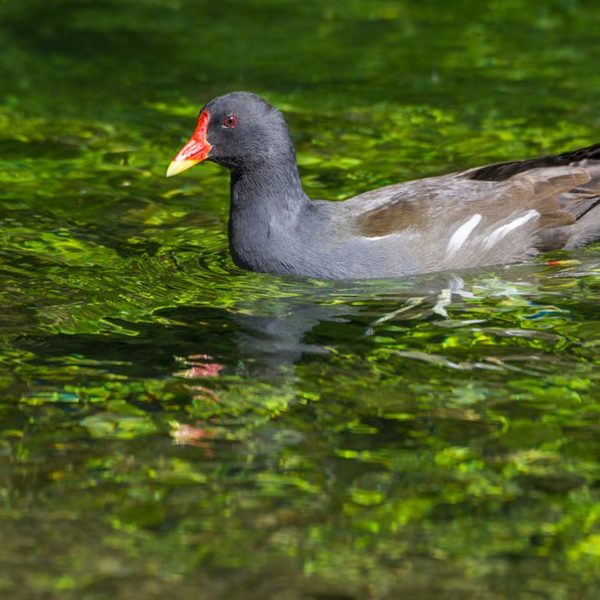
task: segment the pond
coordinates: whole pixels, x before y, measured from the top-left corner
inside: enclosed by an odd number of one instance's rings
[[[293,133],[305,189],[311,197],[337,200],[375,187],[506,159],[531,157],[600,141],[599,4],[582,0],[453,2],[373,0],[280,1],[118,0],[0,1],[0,451],[0,597],[94,599],[168,598],[309,600],[484,599],[596,599],[600,591],[600,245],[539,256],[524,264],[392,281],[326,282],[247,273],[232,264],[227,247],[228,174],[214,164],[201,165],[173,179],[163,177],[169,161],[190,134],[200,107],[215,95],[238,89],[255,91],[283,110]]]

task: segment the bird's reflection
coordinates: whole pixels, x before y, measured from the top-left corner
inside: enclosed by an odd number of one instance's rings
[[[227,314],[237,364],[242,366],[245,374],[257,377],[273,377],[298,363],[303,356],[313,355],[327,356],[330,351],[328,345],[311,342],[309,338],[321,324],[341,324],[363,319],[375,302],[391,310],[376,312],[361,332],[368,337],[378,325],[394,318],[403,318],[413,309],[418,308],[420,314],[436,314],[447,317],[445,309],[451,302],[470,296],[462,278],[452,273],[396,282],[384,282],[378,286],[372,283],[332,283],[326,287],[310,288],[310,295],[307,291],[275,299],[262,298],[240,304]],[[219,338],[213,337],[210,343],[185,359],[187,369],[183,375],[188,378],[215,377],[225,367],[211,358],[219,355]]]
[[[223,354],[218,335],[205,336],[205,344],[197,347],[197,351],[177,360],[181,368],[174,372],[176,376],[189,380],[189,389],[195,400],[208,404],[219,402],[219,386],[212,387],[217,377],[233,374],[294,390],[297,378],[295,366],[304,358],[327,357],[338,340],[330,335],[318,335],[320,325],[360,322],[359,334],[367,338],[372,335],[377,327],[391,319],[408,319],[417,312],[421,317],[436,313],[443,317],[447,306],[454,300],[467,295],[462,278],[454,275],[420,278],[415,281],[389,282],[378,287],[372,284],[333,284],[323,288],[311,289],[311,294],[299,293],[276,299],[262,299],[245,302],[226,314],[227,327],[224,334],[233,346],[231,355],[221,358]],[[175,423],[171,434],[175,443],[194,445],[206,449],[215,435],[209,424],[196,421],[192,423]],[[388,312],[372,311],[373,302],[389,308]],[[180,307],[176,316],[177,321],[194,320],[183,317],[184,307]],[[210,327],[216,321],[214,317],[201,320]],[[218,325],[223,331],[223,314]],[[326,343],[314,343],[323,339]]]

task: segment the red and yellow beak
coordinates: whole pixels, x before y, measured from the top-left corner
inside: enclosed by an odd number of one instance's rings
[[[204,110],[198,118],[197,126],[189,141],[185,144],[171,162],[167,170],[166,177],[174,176],[188,169],[207,158],[213,146],[206,139],[207,132],[210,116],[207,110]]]

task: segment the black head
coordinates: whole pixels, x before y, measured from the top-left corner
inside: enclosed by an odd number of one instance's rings
[[[207,104],[200,113],[196,130],[189,141],[179,152],[169,167],[168,176],[174,175],[204,160],[211,160],[234,171],[243,171],[264,163],[286,161],[294,157],[292,142],[284,119],[281,113],[261,98],[248,92],[233,92],[214,99]]]

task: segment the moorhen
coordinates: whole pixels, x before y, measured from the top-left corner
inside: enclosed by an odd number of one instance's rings
[[[498,163],[451,174],[395,184],[369,191],[341,202],[311,200],[303,191],[296,163],[294,147],[283,115],[259,96],[245,92],[234,92],[213,99],[201,110],[194,133],[169,166],[166,176],[173,176],[202,161],[211,160],[231,170],[229,237],[231,254],[236,264],[246,269],[271,273],[338,279],[389,278],[413,274],[515,262],[543,251],[561,248],[570,249],[600,237],[600,144],[544,158]]]

